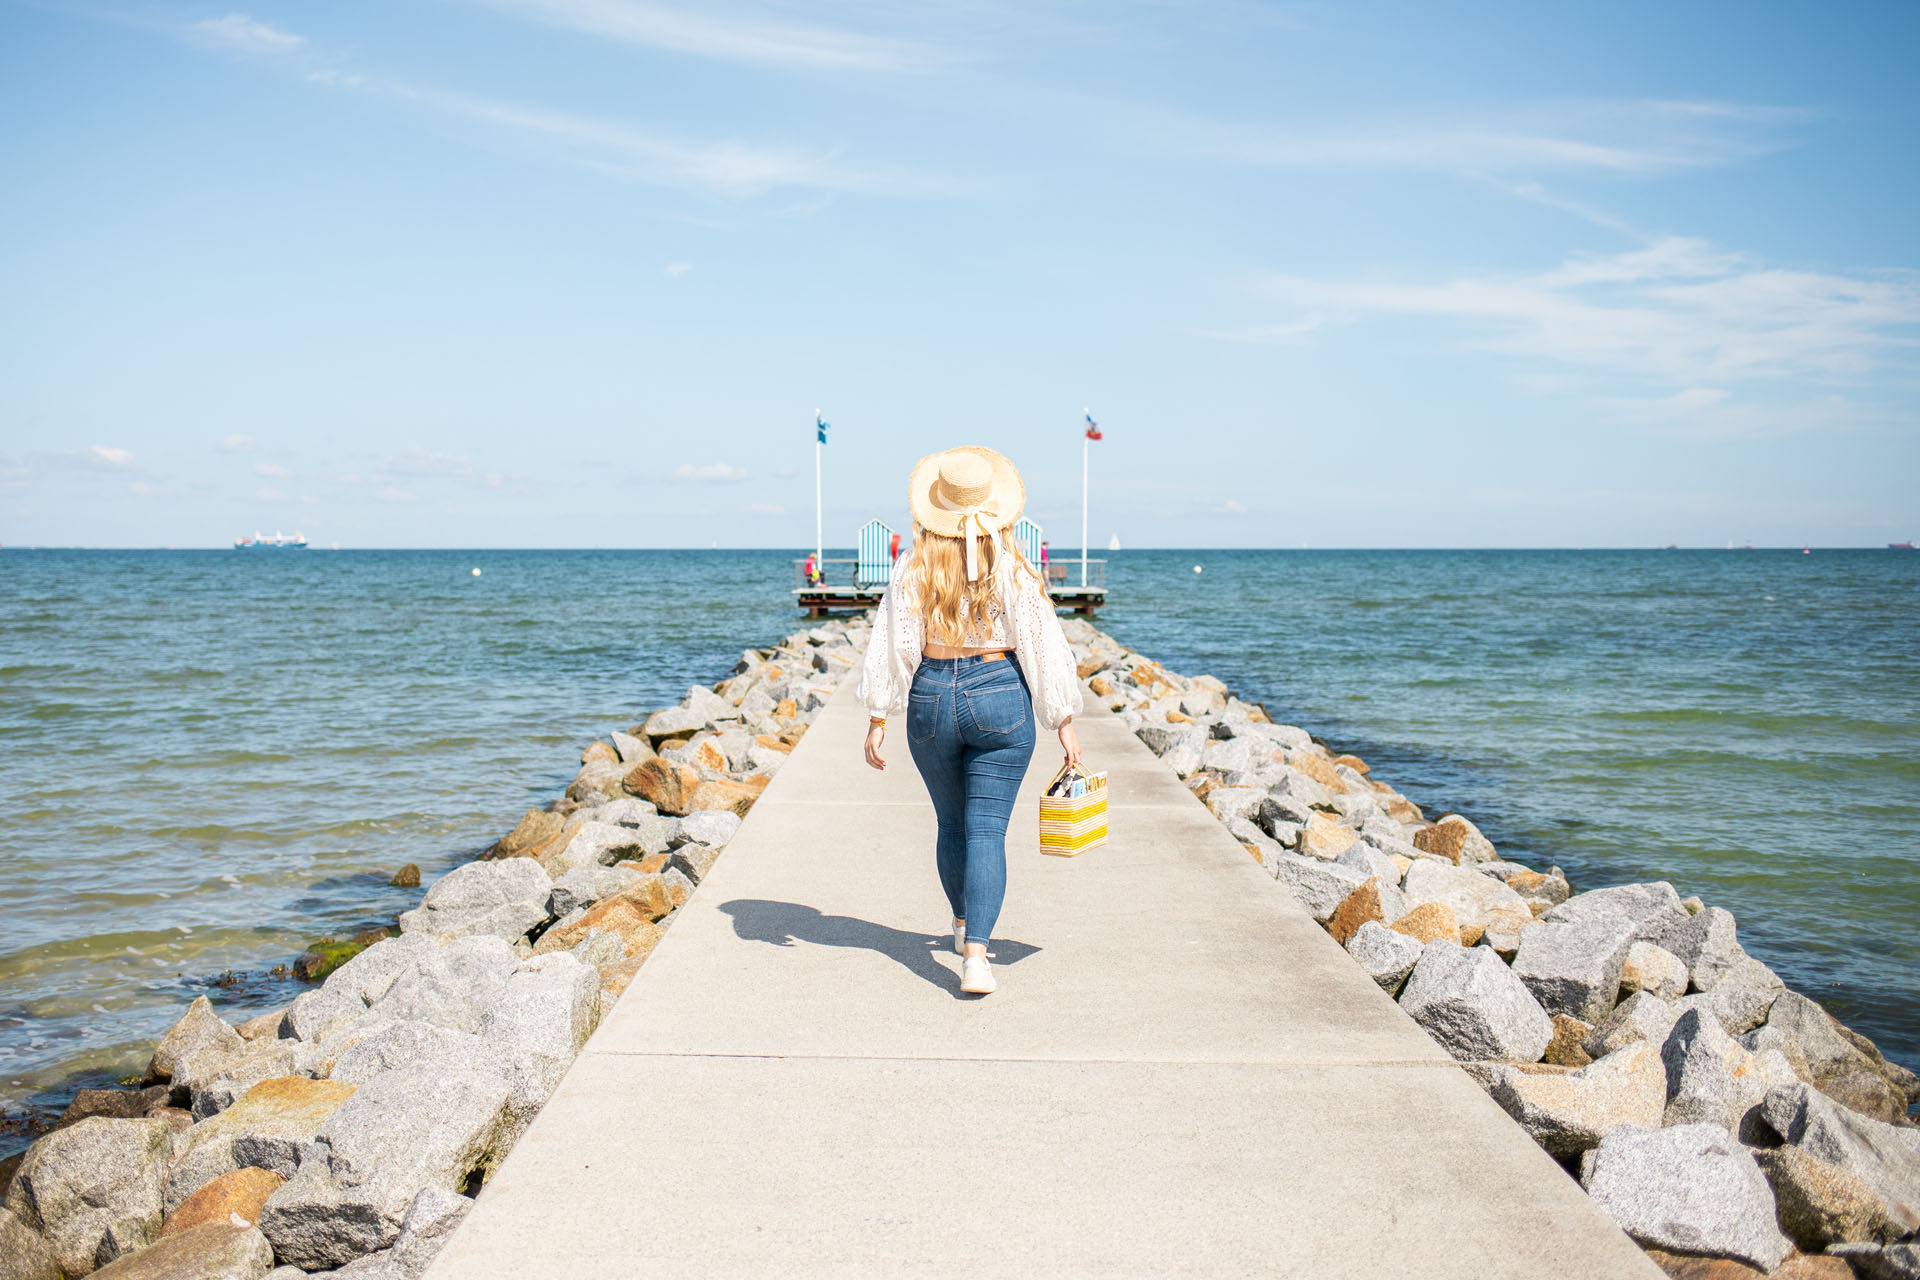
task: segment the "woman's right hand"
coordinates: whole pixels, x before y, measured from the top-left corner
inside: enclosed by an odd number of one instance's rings
[[[1061,723],[1057,730],[1060,743],[1065,754],[1065,764],[1077,767],[1081,761],[1081,749],[1077,739],[1077,733],[1073,726],[1072,718],[1070,717]]]
[[[884,770],[886,766],[884,759],[879,754],[884,738],[885,728],[883,724],[871,724],[865,739],[864,754],[866,762],[875,770]]]

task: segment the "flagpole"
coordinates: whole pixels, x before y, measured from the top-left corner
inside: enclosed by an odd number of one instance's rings
[[[820,412],[816,409],[816,559],[824,573],[824,561],[821,474],[821,449],[819,424]]]
[[[1091,437],[1083,433],[1083,543],[1081,567],[1081,586],[1086,587],[1087,581],[1089,548],[1088,531],[1088,481]]]

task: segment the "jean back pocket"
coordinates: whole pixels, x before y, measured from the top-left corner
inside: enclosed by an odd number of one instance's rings
[[[983,688],[964,691],[969,714],[976,728],[985,733],[1004,734],[1016,733],[1027,724],[1029,701],[1024,684],[1017,680],[996,684]]]
[[[925,743],[934,737],[938,727],[939,707],[938,696],[930,693],[924,694],[916,691],[909,695],[906,721],[908,738],[911,743]]]

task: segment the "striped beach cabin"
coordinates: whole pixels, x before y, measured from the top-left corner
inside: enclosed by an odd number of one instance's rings
[[[862,526],[858,535],[858,548],[854,576],[856,588],[882,590],[890,582],[893,564],[891,545],[894,531],[885,522],[875,519]]]

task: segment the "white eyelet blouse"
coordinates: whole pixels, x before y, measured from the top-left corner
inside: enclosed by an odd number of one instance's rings
[[[1026,678],[1041,725],[1052,730],[1083,709],[1083,697],[1076,671],[1076,662],[1051,601],[1039,579],[1009,556],[1000,556],[996,567],[1000,601],[1006,606],[993,612],[984,631],[969,628],[959,648],[1012,649]],[[858,692],[872,718],[904,715],[912,682],[926,645],[925,618],[919,605],[917,576],[904,561],[897,569],[877,611]]]

